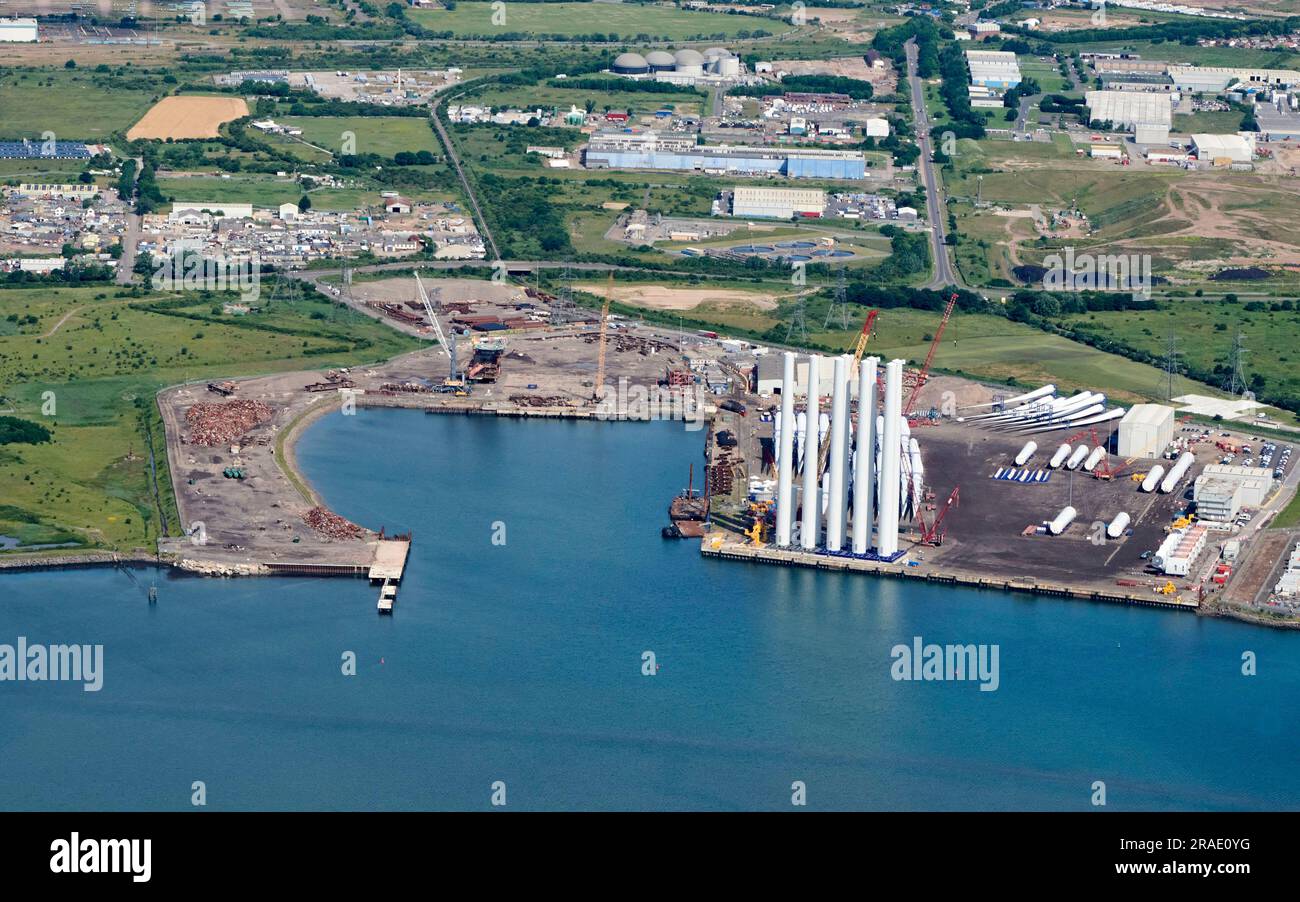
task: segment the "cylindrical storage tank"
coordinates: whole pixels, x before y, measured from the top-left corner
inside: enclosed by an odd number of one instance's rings
[[[1076,509],[1072,506],[1067,506],[1060,511],[1056,517],[1048,524],[1048,528],[1051,535],[1056,536],[1064,532],[1077,515]]]
[[[1069,456],[1072,449],[1069,444],[1062,444],[1053,455],[1049,462],[1049,468],[1059,468]]]
[[[1066,467],[1072,470],[1077,469],[1084,460],[1089,455],[1089,448],[1085,443],[1077,446],[1066,462]]]
[[[650,51],[644,58],[651,72],[672,71],[676,65],[675,60],[672,54],[666,51],[660,50]]]
[[[691,75],[703,75],[704,63],[704,57],[697,51],[690,49],[678,50],[674,55],[675,71],[682,74]]]
[[[632,52],[628,52],[619,55],[615,60],[612,67],[613,71],[620,74],[645,74],[649,72],[649,65],[645,57],[640,54]]]
[[[1119,512],[1107,527],[1106,532],[1108,537],[1114,539],[1120,537],[1128,526],[1130,522],[1130,517],[1128,513],[1124,512]]]
[[[706,49],[702,55],[704,59],[710,61],[719,58],[731,56],[730,51],[725,48],[715,46]]]
[[[1155,490],[1159,483],[1165,471],[1164,466],[1157,463],[1147,475],[1141,484],[1140,488],[1142,492],[1151,492]]]
[[[1174,490],[1188,471],[1196,459],[1191,452],[1183,452],[1178,460],[1170,470],[1159,487],[1162,493],[1168,493]]]
[[[1086,472],[1090,472],[1103,460],[1106,455],[1106,451],[1104,447],[1098,446],[1093,449],[1084,462],[1083,468]]]
[[[1014,459],[1016,466],[1023,466],[1028,460],[1032,458],[1037,449],[1037,444],[1033,441],[1028,441]]]
[[[740,75],[740,59],[730,56],[717,60],[717,68],[718,74],[725,77],[735,77]]]

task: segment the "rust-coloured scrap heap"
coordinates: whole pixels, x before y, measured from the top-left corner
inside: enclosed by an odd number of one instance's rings
[[[194,445],[215,446],[231,444],[257,426],[270,420],[274,414],[272,408],[262,401],[250,400],[234,400],[214,403],[196,403],[186,411],[186,421],[190,429],[189,442]]]
[[[317,505],[305,513],[303,519],[311,528],[324,537],[334,539],[360,539],[365,531],[359,526]]]

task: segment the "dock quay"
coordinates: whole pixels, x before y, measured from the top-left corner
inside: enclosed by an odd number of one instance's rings
[[[411,538],[409,534],[389,539],[380,539],[374,561],[367,572],[371,583],[380,583],[381,587],[376,610],[382,614],[391,614],[397,598],[397,588],[401,581],[409,554]]]
[[[903,564],[891,564],[846,556],[829,555],[765,546],[756,546],[730,541],[728,534],[714,531],[701,540],[701,554],[706,557],[735,561],[783,566],[790,566],[836,572],[854,572],[934,583],[1128,605],[1192,611],[1198,611],[1197,601],[1178,601],[1160,597],[1043,582],[1027,578],[984,577],[932,570],[922,572]]]

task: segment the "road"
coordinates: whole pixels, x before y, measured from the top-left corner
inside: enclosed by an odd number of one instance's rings
[[[134,273],[134,268],[138,242],[141,226],[141,215],[129,211],[126,215],[126,229],[122,241],[122,254],[118,262],[116,277],[117,284],[126,285],[132,284]]]
[[[464,170],[454,145],[438,115],[438,108],[444,98],[435,98],[430,110],[431,121],[456,171],[487,246],[490,250],[492,260],[499,261],[501,257],[499,250],[488,224],[484,217],[475,192]]]
[[[933,166],[929,119],[927,114],[922,80],[917,73],[917,48],[913,39],[905,45],[908,78],[911,94],[917,140],[920,152],[917,163],[918,173],[926,194],[928,217],[931,225],[930,232],[931,253],[935,263],[932,277],[924,287],[938,289],[948,286],[961,286],[960,279],[951,263],[948,246],[945,242],[946,232],[946,207],[942,187]]]

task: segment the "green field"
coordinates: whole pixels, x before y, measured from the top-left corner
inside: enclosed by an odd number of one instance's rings
[[[163,386],[189,380],[351,364],[384,359],[417,346],[415,341],[366,316],[342,314],[324,297],[272,303],[267,311],[239,318],[220,313],[220,297],[194,294],[192,304],[163,314],[143,307],[178,295],[131,296],[129,292],[107,287],[0,290],[0,318],[11,327],[0,338],[0,408],[53,430],[52,444],[0,446],[0,483],[6,487],[0,506],[0,535],[15,536],[30,544],[73,540],[84,546],[151,549],[160,523],[150,484],[144,424],[151,426],[159,463],[163,510],[173,530],[177,526],[153,394]],[[52,397],[54,414],[46,417],[41,410]],[[262,284],[263,297],[269,297],[271,285]]]
[[[258,207],[272,208],[284,203],[297,203],[304,193],[302,187],[292,179],[258,174],[233,174],[228,178],[205,175],[193,175],[160,178],[158,183],[164,197],[184,203],[251,203]],[[345,211],[377,207],[381,200],[380,193],[383,188],[377,185],[351,188],[317,188],[306,192],[314,208],[332,211]],[[403,194],[413,200],[430,201],[457,200],[457,195],[448,192],[403,189]]]
[[[1164,354],[1170,329],[1174,329],[1183,361],[1200,369],[1211,370],[1216,364],[1227,367],[1234,335],[1239,329],[1248,352],[1244,368],[1247,379],[1257,378],[1263,381],[1252,386],[1256,392],[1273,390],[1300,400],[1300,347],[1295,339],[1300,333],[1300,312],[1293,309],[1271,310],[1273,304],[1294,306],[1293,302],[1263,302],[1244,299],[1234,303],[1190,297],[1169,299],[1159,311],[1092,312],[1085,317],[1062,317],[1063,324],[1070,328],[1118,341],[1129,347],[1158,356]],[[1262,305],[1265,309],[1244,309],[1250,303]]]
[[[1173,131],[1180,134],[1233,134],[1241,128],[1243,116],[1240,112],[1229,110],[1227,111],[1202,111],[1187,115],[1177,115],[1173,117]]]
[[[126,132],[167,90],[160,77],[135,74],[124,77],[74,70],[29,71],[0,69],[0,139],[40,139],[45,132],[53,132],[58,140],[102,141],[115,131]]]
[[[1071,86],[1069,79],[1061,75],[1058,63],[1050,60],[1045,61],[1036,56],[1020,54],[1017,58],[1022,76],[1027,78],[1031,77],[1037,81],[1043,93],[1049,94],[1066,92]]]
[[[441,150],[429,121],[420,117],[296,117],[283,117],[283,124],[303,129],[303,140],[326,149],[335,154],[340,154],[344,151],[345,134],[350,133],[355,142],[355,153],[359,155],[372,154],[390,158],[400,151],[416,152],[424,150],[437,154]]]
[[[411,9],[406,13],[412,20],[433,31],[450,31],[457,37],[518,33],[566,36],[599,34],[616,35],[625,39],[659,40],[706,39],[733,37],[740,33],[762,31],[777,35],[793,31],[791,26],[771,19],[682,10],[658,6],[628,3],[561,2],[537,4],[506,4],[504,22],[494,25],[492,4],[484,2],[458,2],[454,10]]]

